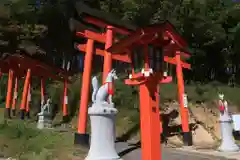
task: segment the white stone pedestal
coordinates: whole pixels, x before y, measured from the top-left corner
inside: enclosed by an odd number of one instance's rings
[[[89,108],[88,113],[90,117],[91,125],[91,134],[90,151],[89,149],[88,155],[85,160],[120,160],[120,158],[117,153],[115,147],[115,119],[117,112],[118,112],[116,108],[114,108],[114,104],[110,104],[106,103],[102,104],[97,104],[95,103]]]
[[[219,146],[219,151],[224,152],[232,152],[239,151],[239,147],[238,146],[235,142],[234,138],[233,137],[233,129],[232,120],[230,116],[229,116],[227,112],[226,112],[222,115],[220,115],[220,120],[221,134],[222,141],[220,147]]]
[[[45,113],[40,112],[39,114],[38,112],[38,120],[37,127],[38,129],[51,128],[52,126],[51,114]]]

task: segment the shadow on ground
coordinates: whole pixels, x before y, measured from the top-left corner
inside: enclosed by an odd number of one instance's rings
[[[119,156],[122,157],[135,150],[141,147],[141,142],[140,141],[134,144],[129,144],[129,148],[126,149],[118,153]]]
[[[175,119],[179,116],[179,112],[176,110],[174,110],[169,113],[165,114],[161,114],[160,116],[162,123],[162,127],[161,142],[167,144],[168,142],[168,138],[174,136],[179,136],[181,139],[182,137],[182,126],[180,125],[171,125],[170,127],[170,122]],[[140,125],[139,123],[136,123],[133,127],[129,129],[126,133],[119,137],[117,137],[116,142],[127,142],[131,137],[139,132],[140,128],[139,129]],[[120,156],[123,156],[132,151],[141,147],[141,143],[140,141],[134,144],[131,144],[132,147],[128,148],[125,150],[119,153]],[[189,124],[191,132],[197,129],[197,123],[191,123],[192,124]]]

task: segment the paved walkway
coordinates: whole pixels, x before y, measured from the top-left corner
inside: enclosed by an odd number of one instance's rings
[[[212,155],[220,157],[224,157],[231,160],[240,160],[240,151],[238,152],[220,152],[215,150],[207,149],[209,150],[205,149],[199,149],[197,150],[191,147],[186,147],[184,148],[180,148],[176,150],[180,151],[185,152],[187,151],[193,154],[201,154],[208,155],[212,156]]]
[[[216,155],[212,155],[206,154],[199,152],[188,151],[183,149],[178,149],[162,147],[162,151],[163,155],[162,160],[236,160],[238,159],[230,158],[230,159],[228,158]],[[116,144],[116,147],[119,154],[125,160],[141,160],[141,149],[133,146],[129,146],[127,143],[121,142]]]

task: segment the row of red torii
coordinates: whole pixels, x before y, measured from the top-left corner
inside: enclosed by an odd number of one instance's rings
[[[103,82],[112,68],[112,60],[116,60],[132,64],[132,70],[130,78],[124,81],[128,85],[139,85],[141,130],[142,159],[147,160],[152,160],[161,159],[160,144],[161,123],[159,113],[159,83],[168,83],[173,79],[169,76],[164,76],[162,68],[163,61],[172,64],[176,64],[176,72],[178,83],[178,92],[181,116],[182,123],[183,139],[185,145],[192,145],[192,139],[191,132],[189,128],[188,117],[188,110],[184,104],[184,84],[182,68],[190,69],[190,65],[182,61],[180,57],[189,58],[189,54],[182,51],[187,48],[187,44],[175,30],[173,26],[167,21],[160,24],[144,27],[131,32],[126,29],[109,25],[98,19],[86,16],[84,20],[92,24],[101,28],[105,28],[106,33],[99,33],[91,31],[87,29],[82,31],[76,31],[76,36],[87,39],[86,44],[80,44],[76,47],[83,53],[85,53],[84,62],[84,72],[83,72],[78,125],[77,133],[75,133],[75,144],[80,144],[87,145],[89,142],[89,137],[86,132],[87,116],[87,111],[89,99],[90,86],[93,55],[96,54],[104,57],[103,72]],[[64,69],[57,69],[23,55],[16,54],[9,57],[1,63],[1,73],[9,73],[8,84],[8,88],[6,100],[6,112],[9,118],[11,107],[15,115],[18,84],[18,79],[25,75],[25,79],[20,108],[21,118],[24,118],[25,112],[28,117],[30,109],[28,98],[31,95],[30,90],[30,76],[36,76],[41,78],[41,99],[44,100],[45,89],[44,88],[44,79],[51,78],[64,82],[63,117],[68,116],[67,107],[67,83],[70,82],[68,78],[70,75]],[[136,67],[134,63],[134,58],[139,54],[139,49],[143,51],[143,68],[146,72],[152,70],[152,74],[146,78],[142,72],[135,73]],[[95,42],[105,44],[105,50],[93,47]],[[119,39],[114,38],[114,33],[122,34],[127,38]],[[161,51],[162,53],[160,59],[151,57]],[[14,95],[12,99],[13,80],[15,79]],[[154,68],[153,65],[159,66]]]

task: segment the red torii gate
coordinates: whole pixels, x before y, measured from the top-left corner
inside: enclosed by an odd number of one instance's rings
[[[161,149],[160,145],[159,104],[159,94],[157,90],[158,84],[162,81],[163,77],[163,72],[161,64],[164,60],[169,63],[177,65],[176,69],[177,73],[179,93],[179,99],[181,112],[182,124],[184,140],[191,145],[191,131],[189,130],[188,117],[188,110],[184,106],[183,102],[184,86],[182,72],[182,67],[190,69],[190,65],[181,61],[180,56],[186,56],[186,54],[181,54],[184,52],[176,51],[174,54],[175,57],[171,58],[168,56],[171,56],[170,52],[162,53],[162,61],[158,57],[152,61],[150,58],[150,53],[156,56],[160,56],[159,55],[163,47],[164,47],[171,43],[176,45],[178,49],[182,48],[186,48],[187,44],[179,35],[174,32],[172,25],[168,21],[157,25],[153,25],[140,29],[135,32],[131,33],[131,35],[121,40],[108,49],[106,50],[114,55],[121,53],[128,56],[130,61],[134,62],[133,55],[136,54],[141,54],[135,51],[140,47],[144,53],[143,58],[144,64],[142,67],[144,70],[144,72],[136,73],[134,71],[135,66],[133,66],[132,73],[129,79],[125,81],[126,84],[131,85],[139,85],[140,89],[139,96],[140,94],[140,106],[141,130],[142,160],[158,160],[162,158],[160,149]],[[150,66],[155,66],[151,69]]]
[[[74,143],[77,144],[88,145],[89,143],[89,136],[86,132],[87,118],[87,112],[89,96],[90,88],[90,82],[92,66],[93,53],[95,52],[97,55],[104,56],[103,73],[103,78],[102,82],[103,84],[105,80],[107,75],[111,70],[112,68],[112,60],[117,60],[130,63],[126,56],[118,55],[113,55],[109,53],[105,50],[97,49],[94,48],[94,43],[95,41],[99,43],[105,44],[105,49],[109,48],[112,44],[114,40],[113,36],[114,32],[116,33],[120,33],[125,35],[130,33],[128,30],[120,27],[115,27],[111,25],[109,25],[101,20],[98,19],[91,16],[85,16],[84,18],[83,16],[83,21],[101,28],[105,28],[107,32],[103,33],[97,33],[86,29],[82,31],[78,31],[76,32],[76,36],[82,37],[87,39],[87,43],[85,44],[80,44],[76,47],[85,54],[84,65],[84,70],[82,80],[81,97],[79,113],[78,128],[77,134],[76,132],[75,134],[75,138]]]
[[[41,99],[44,100],[44,95],[45,91],[44,86],[44,79],[47,78],[51,78],[55,80],[62,81],[64,81],[64,83],[70,82],[68,79],[68,75],[64,70],[51,67],[43,63],[24,55],[15,54],[15,55],[10,56],[4,61],[10,66],[11,66],[9,70],[8,89],[7,94],[7,100],[6,104],[10,104],[5,106],[8,113],[8,114],[10,118],[10,106],[12,91],[13,75],[14,71],[17,77],[23,77],[26,73],[26,76],[23,90],[22,99],[20,107],[21,113],[21,119],[24,119],[25,112],[25,110],[28,117],[29,115],[29,102],[27,99],[29,95],[30,97],[30,77],[32,76],[41,77]],[[67,105],[63,102],[63,112],[66,112],[62,114],[64,115],[68,114],[67,113],[67,109],[66,110]],[[17,92],[18,84],[17,86],[18,80],[17,78],[15,81],[15,93]],[[12,107],[15,111],[16,100],[15,96],[14,98]],[[65,89],[64,88],[64,97],[66,93]]]

